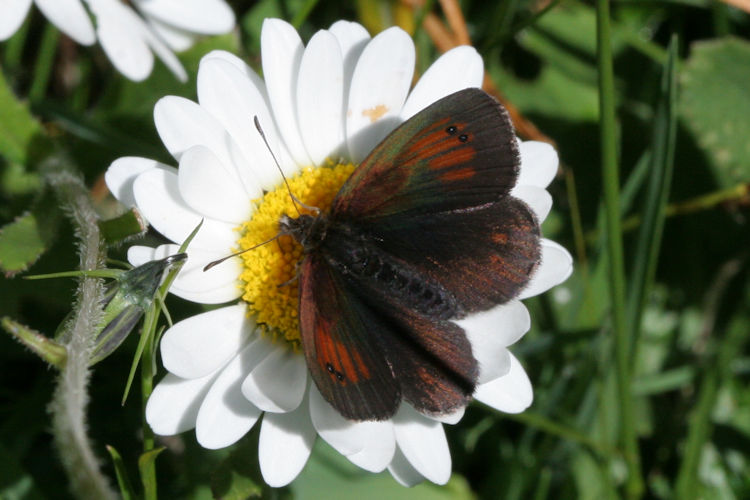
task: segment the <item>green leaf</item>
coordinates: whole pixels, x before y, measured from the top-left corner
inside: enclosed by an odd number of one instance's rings
[[[26,326],[7,317],[2,317],[0,323],[3,328],[29,349],[51,365],[59,369],[64,367],[67,357],[67,350],[65,346],[61,345],[38,332]]]
[[[27,212],[4,226],[0,231],[0,270],[11,276],[30,267],[48,248],[54,233],[50,227],[51,219],[57,219],[53,212],[46,218],[31,212]]]
[[[694,43],[691,53],[681,73],[682,94],[680,104],[686,123],[695,136],[699,145],[703,148],[712,167],[715,179],[721,187],[729,187],[750,180],[750,164],[747,160],[750,155],[750,122],[747,118],[750,112],[750,42],[730,37],[723,39]]]
[[[634,259],[630,279],[630,287],[627,306],[627,323],[631,340],[631,353],[635,353],[635,347],[641,331],[640,326],[646,299],[651,290],[656,270],[666,214],[666,207],[670,191],[673,171],[677,124],[676,115],[676,68],[678,60],[678,37],[673,36],[670,45],[668,58],[663,71],[660,100],[657,106],[653,132],[650,175]]]
[[[40,125],[31,114],[28,107],[16,98],[0,71],[0,155],[4,156],[10,163],[27,164],[29,160],[30,148],[36,136],[42,134],[42,129]]]
[[[134,491],[126,470],[124,463],[118,451],[113,446],[107,445],[106,447],[112,458],[118,483],[123,500],[132,500],[138,498]]]
[[[99,226],[103,237],[109,245],[116,245],[134,237],[141,236],[147,231],[148,227],[147,223],[136,208],[132,208],[120,216],[99,222]]]
[[[144,498],[156,498],[157,485],[155,481],[155,475],[148,473],[153,470],[153,467],[156,459],[159,454],[167,448],[161,447],[156,449],[150,450],[144,453],[139,457],[138,464],[144,489]]]

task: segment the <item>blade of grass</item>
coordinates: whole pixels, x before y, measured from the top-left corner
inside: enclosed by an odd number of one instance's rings
[[[617,157],[617,131],[615,117],[615,93],[611,44],[609,0],[597,0],[597,55],[600,110],[600,134],[602,161],[602,173],[607,226],[607,248],[610,270],[609,290],[611,299],[612,319],[615,340],[614,345],[615,368],[617,379],[620,421],[620,440],[628,470],[628,474],[625,486],[627,497],[633,499],[641,497],[644,489],[640,468],[640,461],[630,383],[629,354],[630,343],[627,334],[625,311],[625,278],[623,248],[620,214],[620,193]]]
[[[50,23],[46,23],[38,50],[33,79],[29,93],[29,98],[33,101],[43,98],[46,92],[52,73],[57,51],[57,46],[60,35],[59,31]]]
[[[673,171],[677,122],[676,99],[676,68],[678,57],[678,38],[673,35],[669,48],[661,85],[661,97],[655,116],[653,136],[650,175],[639,234],[637,240],[627,306],[626,324],[629,330],[631,363],[641,331],[640,326],[644,305],[652,286],[657,265]]]
[[[727,301],[729,286],[745,265],[746,258],[731,260],[722,267],[708,293],[704,323],[702,329],[706,335],[716,334],[723,330],[727,331],[722,339],[714,339],[718,352],[710,361],[704,372],[696,402],[688,418],[688,433],[684,446],[683,458],[677,475],[674,498],[689,500],[698,497],[701,490],[698,483],[698,469],[704,447],[712,432],[712,424],[711,417],[719,395],[719,390],[724,380],[732,376],[732,361],[742,353],[744,344],[747,340],[748,322],[746,314],[739,313],[726,323],[724,328],[715,324],[717,319],[730,316],[719,310]],[[746,285],[744,303],[746,303],[748,290]],[[738,277],[738,280],[746,279],[746,275]]]
[[[541,414],[528,412],[517,414],[506,414],[502,417],[522,423],[527,426],[535,428],[567,441],[577,443],[588,448],[590,451],[599,456],[614,456],[614,451],[607,448],[597,441],[576,429],[559,423],[559,422],[552,420]]]
[[[112,459],[119,487],[123,500],[133,500],[137,499],[137,495],[135,493],[131,483],[123,460],[118,451],[113,446],[105,445]]]

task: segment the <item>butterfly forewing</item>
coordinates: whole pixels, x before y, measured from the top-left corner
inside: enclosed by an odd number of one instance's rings
[[[479,89],[465,89],[437,101],[405,122],[376,147],[345,183],[334,201],[332,212],[342,218],[351,217],[361,221],[399,214],[408,215],[439,212],[476,206],[495,201],[510,191],[518,175],[519,161],[518,149],[511,123],[504,109],[491,97]]]

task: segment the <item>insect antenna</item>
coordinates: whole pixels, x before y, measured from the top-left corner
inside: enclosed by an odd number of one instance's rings
[[[285,184],[298,216],[301,215],[300,206],[317,214],[321,211],[319,208],[307,205],[296,197],[293,193],[286,177],[272,149],[269,144],[265,134],[261,126],[257,114],[253,118],[254,124],[264,143],[274,161],[275,164],[280,173]],[[231,258],[252,250],[278,239],[283,233],[278,234],[267,240],[242,251],[234,253],[209,263],[203,269],[204,273],[215,266]]]
[[[259,122],[257,115],[254,115],[254,124],[264,142],[276,165],[286,186],[293,203],[298,216],[302,214],[299,209],[300,206],[317,214],[320,212],[319,208],[307,205],[296,197],[293,193],[286,177],[275,155],[268,142],[265,134]]]
[[[252,250],[278,239],[282,234],[280,233],[267,240],[239,252],[234,253],[217,260],[211,262],[204,267],[203,270],[205,272],[217,265],[233,257],[238,256]]]

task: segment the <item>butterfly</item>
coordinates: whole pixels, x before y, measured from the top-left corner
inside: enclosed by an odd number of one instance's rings
[[[342,185],[327,213],[282,216],[279,225],[280,233],[290,235],[301,244],[305,253],[299,271],[299,313],[301,342],[310,374],[322,396],[345,418],[356,421],[389,419],[404,400],[423,414],[438,416],[451,413],[469,403],[478,381],[478,364],[464,330],[452,321],[516,298],[540,263],[540,227],[534,212],[522,201],[510,195],[519,174],[520,158],[517,142],[508,114],[498,102],[480,89],[464,89],[439,100],[404,122],[378,145]]]

